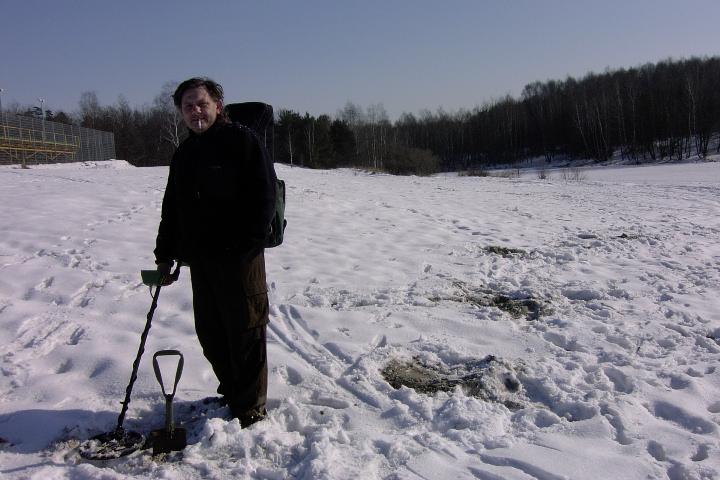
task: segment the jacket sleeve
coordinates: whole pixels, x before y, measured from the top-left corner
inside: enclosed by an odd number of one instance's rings
[[[178,258],[177,251],[178,227],[177,223],[178,219],[176,211],[176,205],[177,199],[176,194],[174,161],[172,161],[169,173],[167,185],[165,190],[162,204],[161,217],[156,240],[156,247],[154,251],[156,260],[156,264],[163,263],[168,263],[172,265],[174,260]]]

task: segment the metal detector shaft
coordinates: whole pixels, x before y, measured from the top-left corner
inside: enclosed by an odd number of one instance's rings
[[[152,320],[154,312],[157,306],[159,296],[161,289],[160,280],[153,295],[151,307],[147,314],[145,327],[141,335],[141,339],[137,354],[133,364],[133,367],[129,383],[126,389],[125,399],[122,403],[122,409],[118,417],[116,430],[121,430],[127,412],[131,397],[132,389],[137,378],[137,374],[141,358],[144,352],[146,340],[151,327]],[[181,264],[179,261],[176,268],[172,275],[175,279],[178,277]]]

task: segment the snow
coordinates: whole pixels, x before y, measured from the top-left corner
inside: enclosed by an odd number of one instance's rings
[[[13,479],[240,478],[527,479],[668,478],[672,480],[720,478],[720,162],[584,170],[583,180],[569,183],[553,172],[545,182],[530,174],[515,178],[437,176],[429,178],[387,176],[351,170],[313,171],[277,165],[278,175],[287,181],[287,228],[284,245],[266,252],[271,303],[269,332],[269,418],[244,430],[221,409],[189,427],[186,451],[154,460],[148,450],[105,464],[82,461],[76,453],[77,442],[114,428],[151,299],[138,270],[153,267],[153,250],[167,168],[134,168],[121,161],[16,168],[0,166],[0,438],[0,476]],[[178,283],[162,290],[125,425],[145,433],[163,426],[164,402],[152,370],[152,352],[163,349],[181,349],[186,361],[176,400],[179,409],[215,393],[216,381],[194,335],[189,272],[184,270]],[[472,377],[476,383],[427,395],[405,385],[395,390],[381,372],[393,363],[437,372],[439,378],[459,381]],[[501,297],[506,301],[536,301],[536,313],[503,311],[492,303]]]

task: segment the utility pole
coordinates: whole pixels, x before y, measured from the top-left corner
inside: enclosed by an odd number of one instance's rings
[[[42,142],[44,145],[45,139],[45,132],[44,111],[44,98],[38,97],[38,100],[40,103],[41,122],[42,128]],[[27,168],[25,161],[25,157],[23,155],[23,163],[22,168]]]
[[[44,105],[45,99],[40,97],[38,97],[38,101],[40,102],[40,109],[42,125],[42,138],[43,144],[45,141],[45,121]]]

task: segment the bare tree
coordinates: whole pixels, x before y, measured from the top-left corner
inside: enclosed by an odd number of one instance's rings
[[[79,119],[82,126],[90,128],[98,128],[98,124],[101,116],[101,110],[96,91],[86,91],[81,94],[79,105],[80,110],[79,113]]]
[[[154,98],[154,106],[159,112],[162,118],[162,129],[161,136],[163,140],[168,142],[176,148],[178,147],[185,132],[182,126],[183,124],[182,117],[174,103],[172,96],[177,87],[178,82],[170,81],[162,85],[161,92]]]
[[[337,117],[348,125],[354,135],[356,140],[355,145],[355,154],[356,158],[360,158],[364,140],[362,133],[362,128],[365,116],[362,107],[349,101],[347,101],[343,109],[338,112]]]
[[[387,114],[382,103],[368,106],[366,117],[369,131],[369,153],[373,163],[373,167],[377,169],[381,169],[383,165],[383,159],[386,153],[387,147],[387,132],[390,126]]]
[[[308,165],[314,165],[315,138],[315,118],[306,113],[304,120],[305,133],[306,137],[306,141],[308,153]]]

